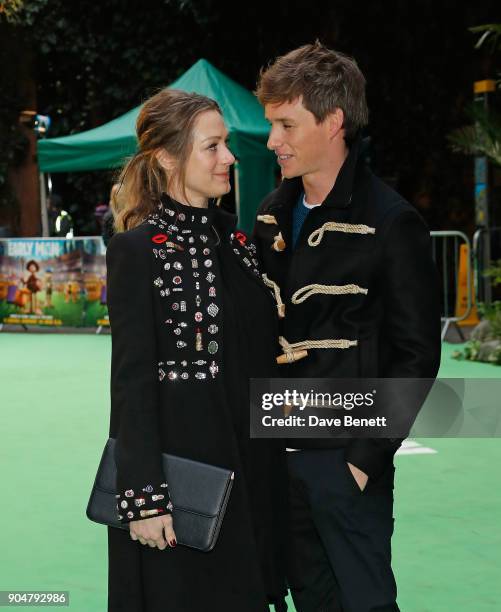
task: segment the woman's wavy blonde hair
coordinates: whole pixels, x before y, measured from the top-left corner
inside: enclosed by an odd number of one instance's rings
[[[112,203],[115,231],[120,232],[132,229],[144,221],[150,213],[156,212],[161,194],[168,191],[173,182],[184,191],[186,167],[193,145],[193,129],[196,120],[201,113],[214,110],[222,114],[218,103],[205,96],[173,89],[164,89],[147,100],[142,107],[136,122],[138,149],[135,155],[131,157],[120,171],[117,181],[119,187]],[[163,149],[176,160],[176,170],[168,174],[158,161],[157,154]]]

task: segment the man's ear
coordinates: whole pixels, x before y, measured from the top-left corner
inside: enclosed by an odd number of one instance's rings
[[[155,154],[155,156],[160,165],[167,171],[170,172],[174,170],[176,166],[176,160],[164,149],[159,149]]]
[[[327,118],[328,123],[329,135],[332,138],[336,137],[343,128],[344,120],[344,113],[342,109],[338,107],[334,112],[329,114]]]

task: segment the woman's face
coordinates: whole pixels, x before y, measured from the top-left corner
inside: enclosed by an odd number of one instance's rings
[[[234,163],[235,159],[227,146],[228,133],[222,117],[218,111],[206,111],[199,115],[193,127],[193,148],[186,165],[185,188],[189,203],[196,205],[203,205],[208,198],[220,197],[230,191],[230,166]]]

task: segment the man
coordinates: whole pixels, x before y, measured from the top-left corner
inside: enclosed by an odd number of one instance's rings
[[[318,43],[301,47],[281,57],[261,73],[256,93],[272,126],[267,147],[275,152],[282,172],[282,184],[263,201],[258,212],[254,232],[262,266],[275,290],[282,318],[283,375],[288,377],[345,378],[368,377],[405,378],[436,377],[440,360],[440,313],[437,276],[431,256],[428,230],[416,210],[368,170],[362,158],[360,130],[368,121],[364,78],[355,61]],[[290,526],[288,560],[288,579],[297,612],[398,612],[395,582],[391,567],[391,538],[393,531],[393,456],[401,442],[394,439],[367,439],[290,440],[296,452],[288,452],[290,484]]]

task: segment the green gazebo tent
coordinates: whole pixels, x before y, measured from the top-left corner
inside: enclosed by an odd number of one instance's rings
[[[204,59],[200,59],[190,69],[168,87],[206,95],[216,100],[221,107],[230,133],[230,147],[238,159],[235,171],[235,196],[240,227],[248,231],[252,229],[255,211],[260,201],[274,186],[274,155],[267,150],[265,146],[269,128],[260,105],[252,94],[219,71]],[[135,123],[140,106],[97,128],[73,135],[38,141],[38,158],[40,171],[44,173],[67,172],[114,168],[121,166],[126,157],[131,155],[136,151]]]

